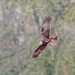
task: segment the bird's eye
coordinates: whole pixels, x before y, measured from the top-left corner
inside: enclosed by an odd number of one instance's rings
[[[52,42],[55,40],[51,39],[51,43]]]

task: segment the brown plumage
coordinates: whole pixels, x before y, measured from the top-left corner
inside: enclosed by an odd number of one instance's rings
[[[43,26],[41,30],[41,43],[38,48],[34,51],[33,58],[37,58],[43,51],[46,47],[49,42],[51,44],[54,45],[57,43],[58,39],[57,33],[53,35],[50,37],[50,24],[51,18],[50,17],[46,17],[43,22]]]

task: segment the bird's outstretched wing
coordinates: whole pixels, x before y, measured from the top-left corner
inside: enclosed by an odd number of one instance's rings
[[[43,44],[42,44],[34,51],[33,58],[37,58],[39,55],[40,54],[41,54],[46,47],[47,45],[48,44],[44,42]]]
[[[56,45],[58,41],[58,37],[56,32],[54,35],[53,35],[49,38],[50,42],[48,42],[52,45]]]
[[[50,22],[51,18],[50,17],[46,17],[43,22],[43,26],[41,30],[42,41],[47,42],[49,41],[50,29]]]

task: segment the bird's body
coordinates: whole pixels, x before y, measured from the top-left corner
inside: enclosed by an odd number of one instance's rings
[[[50,24],[51,18],[50,17],[46,17],[43,22],[43,26],[41,30],[41,41],[39,47],[34,51],[33,58],[37,58],[39,54],[40,55],[46,47],[49,42],[51,44],[54,45],[57,43],[58,39],[58,38],[57,34],[55,34],[50,37]]]

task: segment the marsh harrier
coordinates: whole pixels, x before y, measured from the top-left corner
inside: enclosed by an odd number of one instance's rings
[[[51,30],[50,26],[51,18],[49,17],[45,17],[45,18],[43,22],[43,26],[41,30],[41,39],[42,37],[41,42],[38,48],[34,51],[33,58],[36,58],[43,52],[49,42],[51,45],[56,45],[56,44],[58,40],[58,37],[56,32],[54,35],[50,36],[50,32]]]

